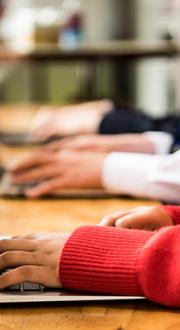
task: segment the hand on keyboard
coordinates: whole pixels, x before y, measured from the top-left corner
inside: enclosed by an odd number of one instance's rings
[[[8,286],[10,287],[5,288],[5,290],[20,291],[20,292],[29,291],[42,291],[46,288],[42,285],[37,283],[24,282],[19,283],[14,285]],[[8,269],[4,271],[1,274],[1,275],[11,270],[12,269]]]
[[[37,289],[37,283],[46,287],[55,288],[62,287],[59,276],[59,263],[61,252],[70,234],[60,233],[49,233],[45,234],[41,234],[22,236],[6,239],[0,239],[0,268],[1,272],[0,279],[0,290],[19,284],[17,288],[21,290]],[[32,286],[31,283],[35,283],[36,284]],[[8,272],[3,270],[8,269]]]

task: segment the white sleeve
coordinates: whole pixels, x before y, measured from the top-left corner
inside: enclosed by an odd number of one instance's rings
[[[141,197],[145,197],[155,199],[159,199],[168,202],[173,202],[180,203],[180,150],[171,155],[151,155],[127,153],[112,153],[107,156],[104,162],[102,177],[102,182],[105,189],[110,192],[124,194]]]
[[[165,154],[169,153],[171,147],[173,143],[173,139],[174,140],[172,135],[168,133],[163,132],[159,132],[150,131],[143,133],[152,143],[154,146],[156,155],[157,154]]]

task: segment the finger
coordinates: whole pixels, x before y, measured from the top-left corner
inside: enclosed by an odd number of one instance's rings
[[[52,270],[48,267],[42,266],[35,266],[25,265],[27,266],[22,266],[14,269],[5,273],[0,276],[0,289],[3,289],[13,285],[15,285],[19,283],[24,282],[38,283],[48,287],[60,287],[58,274],[59,273]]]
[[[51,143],[53,144],[49,145],[49,150],[53,151],[64,150],[62,149],[69,150],[76,150],[80,151],[81,150],[88,149],[88,146],[78,142],[79,141],[75,141],[71,138],[67,138],[65,142],[64,139],[62,141]]]
[[[50,235],[49,232],[43,232],[41,233],[29,234],[22,236],[23,235],[19,236],[13,236],[12,239],[17,239],[32,240],[39,240],[37,241],[44,239],[42,240],[47,240],[47,237]]]
[[[147,215],[138,213],[133,213],[125,216],[120,219],[117,219],[115,223],[115,226],[121,228],[137,229],[152,230],[155,228],[155,224],[154,221],[149,221]]]
[[[97,141],[94,141],[94,137],[90,136],[90,137],[79,136],[74,138],[70,137],[64,138],[60,141],[52,143],[49,146],[50,150],[67,149],[80,151],[85,150],[94,150],[99,149]]]
[[[121,212],[116,212],[108,216],[106,216],[100,221],[99,225],[102,226],[115,226],[116,220],[119,219],[124,216],[128,214],[130,212],[128,211],[119,211]]]
[[[13,176],[12,177],[12,182],[18,184],[22,184],[30,182],[35,182],[44,179],[50,178],[61,174],[63,171],[60,166],[60,164],[55,164],[57,165],[49,164],[51,165],[39,166],[38,167],[28,171],[28,170]]]
[[[43,258],[41,254],[39,253],[33,252],[15,251],[7,251],[0,254],[0,269],[6,269],[12,267],[24,265],[42,265],[43,261]]]
[[[68,179],[62,178],[56,178],[49,180],[42,183],[33,188],[26,190],[25,193],[28,198],[37,198],[48,194],[53,192],[57,190],[57,189],[70,188],[71,185],[69,181],[66,180]]]
[[[67,138],[69,137],[65,138],[64,138],[58,141],[57,141],[50,143],[46,146],[48,150],[53,151],[54,151],[65,148],[68,146],[70,146],[72,141],[73,141],[73,138]]]
[[[36,166],[40,164],[47,163],[51,163],[54,159],[54,153],[47,152],[43,151],[38,151],[25,159],[19,163],[14,165],[14,166],[10,168],[10,171],[12,174],[18,172],[26,170],[34,166]]]
[[[21,236],[23,235],[18,235],[11,237],[11,239],[16,240],[20,240],[24,239],[22,240],[31,239],[36,239],[39,234],[27,234],[29,235],[25,235]]]
[[[15,251],[13,250],[20,251],[24,251],[31,252],[35,250],[36,248],[36,243],[35,241],[31,241],[24,239],[2,239],[4,240],[0,240],[0,253],[2,253],[6,251]]]
[[[15,240],[28,239],[28,237],[33,235],[34,234],[30,234],[26,235],[22,235],[24,236],[20,235],[16,235],[11,237],[11,239]]]
[[[48,137],[52,136],[56,134],[56,130],[54,126],[54,123],[50,121],[46,124],[45,124],[41,127],[35,130],[31,133],[34,137],[37,140],[42,141],[48,139]]]
[[[32,125],[32,130],[35,131],[44,126],[45,125],[47,125],[54,115],[53,110],[48,107],[44,108],[43,108],[38,111],[34,117],[32,121],[31,127]]]
[[[48,137],[57,133],[57,121],[59,121],[57,114],[58,113],[53,110],[56,108],[52,107],[41,111],[37,114],[34,120],[34,122],[32,126],[31,132],[34,136],[40,140],[44,140],[48,138]]]
[[[84,150],[88,151],[98,149],[98,143],[90,138],[84,137],[83,136],[81,137],[76,138],[71,141],[67,141],[67,142],[64,146],[64,148],[67,148],[79,151],[83,151]]]
[[[83,151],[101,151],[101,150],[98,146],[89,144],[76,144],[72,145],[68,148],[67,146],[66,149],[72,149],[80,152]]]

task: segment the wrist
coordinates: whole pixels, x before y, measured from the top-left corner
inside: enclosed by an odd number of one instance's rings
[[[87,227],[81,227],[75,230],[68,241],[63,252],[60,268],[61,270],[63,287],[69,289],[98,292],[113,294],[130,295],[141,295],[142,291],[137,278],[137,263],[140,257],[141,250],[145,244],[153,234],[152,232],[148,232],[131,230],[121,230],[111,227],[85,226]]]
[[[105,99],[101,101],[99,101],[99,111],[103,114],[104,114],[112,110],[114,106],[113,101],[109,99]]]
[[[102,179],[102,175],[104,163],[106,156],[106,154],[104,153],[98,153],[100,154],[93,153],[91,154],[90,152],[89,157],[90,155],[89,161],[86,167],[87,175],[86,183],[86,187],[85,188],[99,189],[103,187]]]
[[[113,103],[110,99],[106,99],[104,100],[96,101],[91,104],[91,109],[92,113],[94,108],[95,111],[94,116],[90,119],[92,120],[88,122],[87,129],[87,133],[95,133],[99,131],[99,127],[101,122],[105,115],[113,109]]]
[[[63,237],[62,237],[60,249],[59,260],[59,266],[58,264],[59,270],[58,272],[59,276],[59,281],[60,287],[63,287],[61,279],[60,267],[61,261],[62,256],[64,248],[65,248],[65,246],[69,239],[71,235],[71,233],[64,233]]]

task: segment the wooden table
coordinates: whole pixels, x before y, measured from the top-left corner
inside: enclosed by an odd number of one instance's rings
[[[61,303],[22,307],[20,306],[0,307],[0,330],[17,330],[21,329],[32,330],[45,330],[55,329],[67,330],[84,329],[133,330],[180,330],[180,317],[178,311],[169,309],[147,302],[133,302],[135,303],[121,302],[112,303],[79,303],[63,304]],[[42,200],[36,201],[14,200],[6,200],[0,199],[0,224],[1,232],[13,234],[50,231],[71,231],[78,226],[88,224],[95,224],[106,214],[121,208],[127,208],[145,204],[155,204],[152,202],[120,199],[98,200]]]
[[[136,302],[96,303],[59,303],[31,306],[0,306],[0,330],[17,330],[21,329],[30,330],[73,330],[77,329],[82,330],[88,329],[101,330],[158,330],[180,330],[180,319],[178,310],[164,308],[146,301],[144,302]],[[38,232],[57,231],[71,232],[78,226],[89,224],[97,224],[103,216],[120,208],[125,209],[144,204],[153,205],[156,202],[145,201],[141,201],[133,199],[103,199],[93,200],[89,199],[85,200],[52,200],[48,199],[31,201],[25,200],[12,200],[0,199],[0,232],[14,235]],[[26,127],[30,117],[24,118],[20,126],[17,114],[21,114],[21,109],[14,108],[12,113],[16,117],[16,121],[13,120],[13,115],[9,116],[10,112],[10,108],[4,108],[5,112],[0,111],[0,117],[1,121],[7,128],[13,125],[14,129]]]

